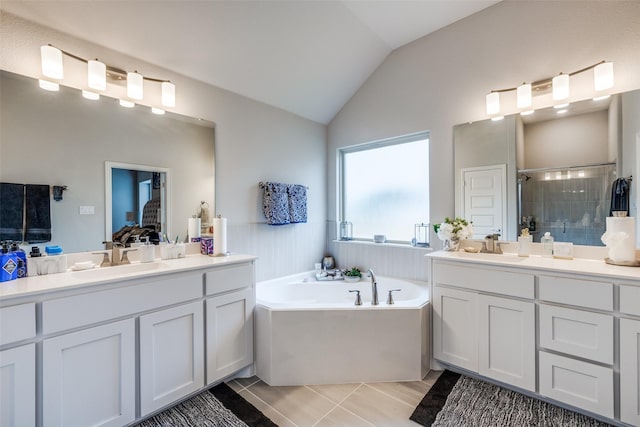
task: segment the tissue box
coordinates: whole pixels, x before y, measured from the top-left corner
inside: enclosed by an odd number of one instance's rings
[[[201,254],[206,255],[211,255],[214,253],[213,238],[201,237],[200,241],[201,249]]]

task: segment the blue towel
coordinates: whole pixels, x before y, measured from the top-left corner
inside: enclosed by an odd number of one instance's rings
[[[290,218],[288,190],[288,184],[271,182],[267,182],[264,184],[263,207],[263,211],[269,225],[281,225],[291,223]]]
[[[307,202],[306,187],[302,185],[290,185],[288,189],[288,198],[290,221],[292,223],[307,223]]]
[[[17,242],[22,242],[24,229],[23,225],[24,213],[24,190],[25,186],[23,184],[5,183],[0,183],[0,240],[11,240]]]

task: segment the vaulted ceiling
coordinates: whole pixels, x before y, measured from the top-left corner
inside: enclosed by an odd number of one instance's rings
[[[362,0],[285,0],[281,1],[201,0],[98,1],[92,0],[46,1],[2,0],[0,8],[24,18],[190,77],[285,110],[321,123],[328,123],[381,63],[395,49],[498,2],[494,0]]]

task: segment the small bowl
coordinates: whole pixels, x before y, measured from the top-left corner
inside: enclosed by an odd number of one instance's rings
[[[472,253],[478,253],[479,251],[479,249],[474,247],[468,246],[463,248],[465,252]]]

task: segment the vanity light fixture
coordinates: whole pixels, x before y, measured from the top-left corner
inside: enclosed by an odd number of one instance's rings
[[[105,91],[107,77],[117,80],[127,80],[127,97],[136,100],[143,100],[143,84],[145,80],[161,84],[161,105],[167,107],[175,107],[175,85],[168,80],[158,79],[145,76],[137,72],[129,72],[106,64],[98,60],[88,60],[48,44],[41,47],[41,57],[42,73],[45,77],[56,80],[60,80],[64,78],[63,61],[63,55],[87,64],[87,84],[89,88],[98,91]],[[41,80],[40,87],[47,90],[57,90],[58,83],[45,80]],[[134,106],[133,102],[127,100],[127,106]]]
[[[562,73],[552,78],[548,78],[530,83],[524,83],[520,86],[496,90],[492,90],[486,97],[486,111],[487,115],[493,118],[503,116],[500,106],[500,93],[515,91],[517,96],[516,106],[522,115],[527,115],[533,113],[532,104],[533,96],[537,94],[542,93],[549,89],[552,89],[552,97],[554,101],[564,101],[556,108],[564,108],[570,95],[570,78],[575,75],[593,69],[594,71],[594,90],[598,97],[609,95],[602,92],[612,88],[614,83],[613,70],[613,62],[602,61],[598,63],[570,73]]]

